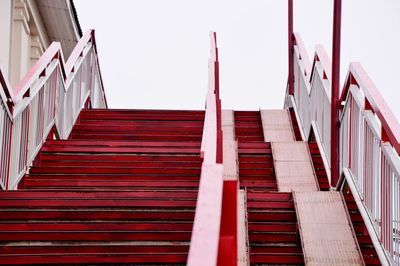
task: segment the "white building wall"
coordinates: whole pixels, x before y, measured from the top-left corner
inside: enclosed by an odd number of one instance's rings
[[[73,16],[69,0],[0,0],[0,64],[3,74],[10,82],[11,86],[16,86],[29,70],[37,61],[53,41],[58,41],[67,48],[68,56],[79,39],[78,32],[78,25]]]
[[[11,31],[12,23],[11,25],[12,17],[12,11],[13,9],[12,0],[1,0],[0,5],[0,66],[2,70],[4,75],[10,80],[9,71],[10,56],[11,36]]]

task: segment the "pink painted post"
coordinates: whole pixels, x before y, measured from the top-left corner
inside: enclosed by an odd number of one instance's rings
[[[331,98],[331,185],[335,187],[339,179],[339,127],[340,129],[339,120],[339,96],[340,74],[340,60],[341,18],[341,0],[334,0],[333,30],[332,51],[332,75]]]
[[[288,77],[289,91],[289,95],[294,95],[294,71],[293,44],[293,0],[288,0]]]

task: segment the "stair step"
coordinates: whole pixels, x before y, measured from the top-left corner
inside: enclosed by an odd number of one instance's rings
[[[294,223],[258,223],[250,222],[248,225],[248,229],[254,233],[254,234],[266,232],[281,232],[279,233],[286,232],[296,232],[298,226]]]
[[[92,188],[96,187],[103,188],[117,188],[121,189],[134,188],[146,188],[153,187],[158,189],[161,188],[178,188],[183,189],[198,188],[199,184],[199,181],[153,181],[120,181],[116,179],[104,181],[100,180],[101,181],[75,181],[74,179],[68,180],[58,180],[46,179],[42,180],[30,179],[29,178],[24,181],[24,188],[40,188],[53,187],[54,189],[81,188]]]
[[[77,191],[73,190],[67,191],[61,191],[57,192],[53,191],[41,191],[21,190],[16,191],[7,191],[1,192],[1,196],[2,200],[17,200],[40,199],[48,200],[71,199],[116,199],[139,198],[165,198],[169,199],[180,198],[184,198],[197,199],[197,191],[183,191],[179,190],[173,191],[145,191],[147,190],[139,191],[118,191],[117,193],[114,191],[95,191],[97,192],[89,191]]]
[[[72,131],[71,135],[71,139],[78,140],[78,139],[82,140],[93,139],[104,141],[105,140],[116,140],[120,141],[120,140],[143,141],[182,141],[201,141],[202,137],[201,135],[187,135],[189,134],[181,135],[158,135],[150,134],[146,135],[134,134],[124,134],[100,133],[96,132],[96,133],[91,132],[81,133],[78,134]]]
[[[42,160],[40,164],[41,167],[85,167],[108,168],[135,168],[158,169],[178,169],[201,169],[201,162],[176,162],[172,161],[168,162],[145,162],[147,161],[139,162],[132,162],[102,161],[98,160],[82,161],[68,161],[56,160],[52,161],[48,160]],[[79,156],[75,159],[79,160]]]
[[[155,174],[153,173],[148,175],[142,174],[119,174],[117,175],[103,174],[56,174],[40,173],[32,174],[25,176],[25,181],[30,180],[36,181],[41,180],[47,180],[60,181],[64,180],[81,181],[152,181],[156,182],[161,181],[190,181],[199,182],[199,175],[179,174]]]
[[[75,146],[66,146],[62,147],[58,146],[44,146],[42,149],[43,152],[68,153],[73,153],[71,152],[80,153],[123,153],[130,153],[134,154],[141,153],[173,153],[177,154],[184,153],[193,153],[197,154],[201,152],[199,148],[193,148],[189,147],[187,148],[183,147],[179,148],[157,148],[149,147],[151,148],[141,147],[97,147]]]
[[[99,167],[77,166],[69,167],[47,166],[45,167],[35,167],[31,169],[30,173],[33,174],[79,174],[83,175],[88,174],[111,174],[115,175],[122,174],[141,174],[152,175],[156,174],[165,175],[195,175],[200,176],[200,168],[183,168],[179,167],[175,168],[163,168],[161,167],[157,168],[153,168],[113,167]],[[268,172],[268,170],[259,172]]]
[[[46,254],[22,255],[5,255],[1,256],[0,264],[7,265],[12,265],[33,264],[37,265],[50,264],[61,264],[63,265],[70,264],[74,265],[83,263],[86,264],[102,264],[106,263],[113,264],[141,263],[160,264],[169,263],[173,264],[177,263],[182,264],[186,263],[187,257],[187,253],[183,254],[178,253],[170,254],[155,254],[149,253],[141,254],[117,253],[95,254],[90,254],[82,253],[73,255],[69,254]]]
[[[42,153],[40,157],[42,161],[91,161],[128,162],[132,163],[147,162],[151,162],[155,163],[160,162],[171,162],[175,163],[196,162],[201,163],[202,159],[200,155],[194,154],[187,154],[183,155],[171,154],[166,155],[164,154],[143,154],[137,155],[115,154],[62,154],[46,153]]]
[[[48,140],[43,146],[61,146],[61,147],[65,146],[69,147],[70,146],[93,146],[100,147],[104,146],[109,147],[183,147],[181,146],[190,147],[200,147],[202,143],[194,142],[170,142],[156,141],[158,142],[152,141],[153,142],[147,141],[101,141],[103,142],[88,140],[90,141],[84,140]]]
[[[280,265],[278,264],[285,265],[293,265],[297,264],[300,265],[304,265],[304,259],[302,254],[283,254],[258,254],[250,253],[250,263],[252,264],[263,265],[267,264],[268,265]]]
[[[91,220],[114,221],[121,220],[126,221],[130,220],[139,221],[151,221],[155,220],[160,221],[193,221],[195,208],[195,207],[182,209],[177,208],[161,209],[162,208],[134,209],[125,208],[123,209],[113,209],[107,208],[103,209],[99,208],[89,207],[77,209],[55,208],[38,209],[22,208],[15,208],[8,210],[0,208],[0,221],[19,221],[28,219],[31,220],[58,220],[56,221]]]

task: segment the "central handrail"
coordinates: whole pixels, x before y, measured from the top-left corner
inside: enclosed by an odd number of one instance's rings
[[[107,108],[107,104],[102,80],[98,62],[94,31],[90,29],[78,42],[66,64],[64,60],[60,43],[54,41],[40,58],[17,85],[13,90],[0,70],[0,125],[3,129],[0,133],[0,184],[3,189],[15,189],[23,175],[28,171],[30,166],[52,129],[54,129],[57,136],[62,139],[67,139],[82,108],[86,105],[95,108]]]
[[[220,237],[222,215],[224,183],[223,177],[222,152],[221,100],[219,98],[219,81],[218,52],[215,32],[211,32],[210,36],[211,42],[209,65],[209,74],[208,89],[206,99],[206,104],[205,117],[201,147],[201,152],[203,159],[194,223],[192,233],[187,265],[193,266],[196,265],[216,265],[223,260],[220,255],[221,235]]]

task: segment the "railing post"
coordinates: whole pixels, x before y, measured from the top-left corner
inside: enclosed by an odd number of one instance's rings
[[[340,60],[341,18],[341,0],[334,0],[333,28],[332,53],[332,74],[331,97],[331,186],[336,186],[339,178],[339,111],[339,96],[340,74]]]
[[[294,66],[293,55],[294,57],[293,48],[293,0],[288,0],[288,79],[289,91],[289,95],[294,95]]]

